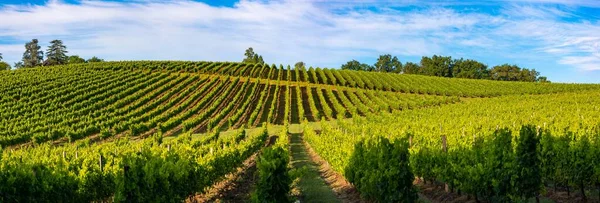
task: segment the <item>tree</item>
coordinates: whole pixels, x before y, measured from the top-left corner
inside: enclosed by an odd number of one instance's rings
[[[352,60],[343,65],[341,67],[342,70],[348,70],[365,71],[373,71],[374,69],[373,67],[367,64],[361,63],[359,61],[355,60]]]
[[[86,61],[87,63],[100,62],[104,62],[104,59],[101,59],[95,56],[94,56]]]
[[[537,82],[544,83],[551,83],[551,81],[546,78],[548,77],[542,76],[541,76],[537,78]]]
[[[73,56],[69,56],[67,62],[68,64],[72,64],[85,63],[86,61],[86,60],[82,58],[77,55],[71,55]]]
[[[305,63],[301,61],[299,63],[298,61],[295,65],[296,70],[297,69],[301,69],[305,67]]]
[[[247,57],[243,60],[247,60],[254,59],[255,54],[252,47],[249,47],[245,52],[245,54],[243,54]]]
[[[408,62],[402,67],[402,71],[401,72],[405,74],[420,74],[421,72],[421,67],[417,64],[412,62]]]
[[[66,46],[64,45],[63,44],[62,40],[53,40],[50,42],[51,44],[48,48],[46,54],[46,60],[43,65],[58,65],[65,64],[68,62],[68,58],[66,54],[68,51],[66,50]]]
[[[538,72],[534,69],[530,70],[525,68],[523,68],[520,73],[518,81],[532,82],[536,82],[540,73]]]
[[[452,57],[449,57],[433,55],[431,58],[423,56],[421,60],[421,65],[423,74],[433,76],[448,77],[452,77],[452,72],[453,62],[451,58]]]
[[[244,55],[247,57],[241,62],[246,63],[253,63],[264,64],[264,61],[261,55],[259,55],[254,52],[252,47],[251,47],[246,50]]]
[[[452,73],[453,77],[460,78],[480,79],[484,79],[489,78],[489,71],[487,65],[471,59],[463,60],[462,58],[454,61],[454,65],[452,69]]]
[[[33,67],[42,65],[43,57],[43,51],[39,50],[42,48],[38,45],[38,40],[33,38],[31,42],[26,43],[25,47],[26,51],[24,52],[22,62],[23,60],[24,66],[25,67]]]
[[[11,68],[9,64],[5,62],[2,62],[3,56],[2,58],[2,53],[0,53],[0,71],[5,70],[10,70]]]
[[[400,61],[395,56],[393,57],[389,54],[385,54],[387,55],[380,55],[377,61],[374,65],[375,70],[379,72],[400,72],[402,65]]]
[[[490,76],[492,80],[511,81],[518,81],[520,76],[521,68],[516,65],[504,64],[502,65],[498,65],[493,67],[490,71]]]
[[[13,67],[16,69],[23,68],[25,67],[23,62],[21,61],[19,62],[15,62]]]
[[[1,61],[0,62],[0,71],[6,70],[10,70],[11,68],[9,64],[5,62]]]

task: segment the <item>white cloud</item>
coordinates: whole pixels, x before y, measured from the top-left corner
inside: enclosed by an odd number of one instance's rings
[[[524,6],[517,4],[503,8],[501,15],[493,15],[476,11],[468,11],[446,8],[434,4],[416,9],[395,9],[384,7],[376,11],[359,8],[370,2],[355,3],[322,1],[299,1],[287,0],[266,2],[260,1],[241,1],[233,7],[214,7],[203,3],[191,1],[145,1],[124,3],[95,1],[83,1],[78,4],[66,4],[59,1],[52,1],[44,5],[8,6],[0,8],[0,38],[18,41],[18,45],[0,45],[0,50],[8,62],[15,62],[21,57],[24,42],[36,38],[45,43],[56,38],[63,40],[72,54],[78,54],[84,57],[98,56],[110,60],[127,60],[150,59],[240,61],[246,48],[251,46],[270,63],[292,64],[302,60],[309,65],[335,67],[351,59],[387,53],[409,57],[437,54],[451,55],[455,53],[470,54],[476,58],[485,55],[509,59],[515,57],[533,59],[554,54],[558,57],[557,62],[587,70],[594,70],[589,64],[597,61],[577,62],[583,57],[591,57],[598,41],[596,33],[600,33],[600,25],[592,22],[565,23],[558,21],[559,17],[572,16],[570,11],[554,7]],[[400,1],[404,5],[415,5],[415,1]]]

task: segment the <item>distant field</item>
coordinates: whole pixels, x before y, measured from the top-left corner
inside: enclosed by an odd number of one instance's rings
[[[466,193],[479,194],[478,185],[489,174],[482,168],[480,172],[476,167],[494,167],[482,164],[488,155],[478,143],[491,143],[496,129],[506,128],[514,134],[513,149],[522,125],[532,124],[546,130],[542,140],[556,145],[541,145],[539,149],[569,162],[561,163],[555,158],[543,157],[545,169],[542,175],[546,184],[592,189],[600,180],[600,136],[597,131],[600,120],[600,85],[592,84],[531,83],[445,78],[413,75],[312,68],[293,69],[289,67],[227,62],[132,61],[128,62],[106,62],[0,72],[0,189],[0,202],[34,201],[52,197],[66,201],[131,200],[131,195],[151,197],[152,191],[165,191],[165,197],[185,197],[204,190],[219,180],[262,147],[268,136],[276,133],[262,133],[267,124],[284,125],[323,121],[332,121],[305,126],[305,139],[338,173],[344,174],[356,143],[365,138],[379,136],[410,139],[411,166],[417,176],[429,181],[442,181]],[[545,170],[554,168],[566,170],[582,160],[590,160],[588,179],[575,179],[575,172]],[[566,136],[565,143],[546,139],[561,139]],[[316,134],[312,125],[320,126]],[[583,159],[575,153],[584,153]]]

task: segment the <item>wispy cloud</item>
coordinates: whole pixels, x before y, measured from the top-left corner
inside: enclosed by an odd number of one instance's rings
[[[414,6],[423,2],[407,1],[396,2],[392,5],[409,5],[413,7],[387,7],[375,2],[348,3],[344,1],[241,1],[230,7],[216,7],[193,1],[149,1],[119,2],[83,1],[78,4],[69,4],[58,1],[51,1],[44,5],[0,6],[0,50],[7,61],[17,61],[21,57],[24,42],[34,38],[47,42],[56,38],[63,39],[72,54],[79,54],[85,57],[96,55],[112,60],[158,59],[240,61],[246,47],[254,47],[268,62],[290,64],[303,60],[309,65],[335,67],[351,59],[387,53],[407,57],[437,54],[449,55],[458,54],[484,59],[494,56],[496,61],[512,62],[514,56],[523,59],[551,58],[557,63],[587,71],[598,70],[598,35],[600,28],[597,20],[564,21],[560,19],[577,17],[570,1],[547,1],[542,5],[519,1],[509,1],[499,6],[500,13],[491,13],[476,9],[448,7],[440,3]],[[594,1],[579,1],[579,5],[595,7]],[[373,3],[380,5],[375,11],[367,6]],[[477,5],[476,1],[467,1],[462,4]],[[558,3],[569,7],[550,5],[545,3]]]

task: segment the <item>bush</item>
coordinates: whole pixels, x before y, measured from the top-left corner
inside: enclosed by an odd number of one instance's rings
[[[379,136],[359,141],[355,146],[355,150],[351,157],[348,165],[345,169],[345,175],[349,182],[355,185],[357,189],[364,198],[381,202],[415,202],[418,198],[416,190],[413,185],[414,176],[409,165],[409,157],[408,144],[405,139],[396,140],[392,143],[386,138]]]
[[[515,184],[516,196],[526,199],[536,196],[542,188],[542,176],[541,163],[538,146],[540,142],[536,131],[536,127],[532,125],[526,125],[521,128],[517,144],[515,157],[516,159],[515,170],[516,179]]]
[[[252,195],[252,201],[255,202],[265,203],[274,202],[280,203],[287,202],[292,202],[288,195],[291,189],[291,185],[293,180],[289,172],[288,164],[289,162],[289,158],[288,151],[281,147],[266,147],[262,153],[257,163],[258,180],[256,189]]]

